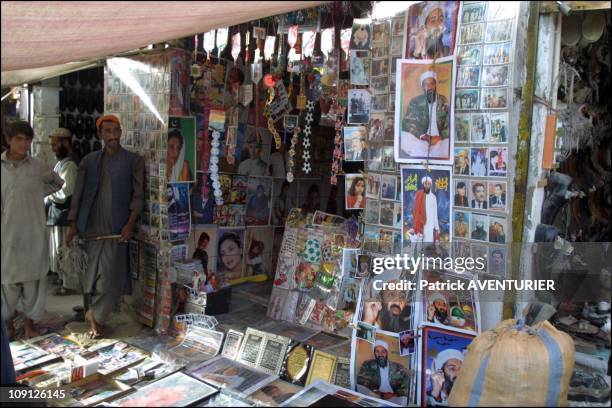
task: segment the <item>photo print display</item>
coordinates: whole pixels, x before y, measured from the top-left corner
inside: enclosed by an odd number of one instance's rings
[[[369,121],[370,114],[371,96],[370,91],[363,89],[350,89],[348,92],[348,124],[367,124]]]
[[[206,278],[202,281],[206,285],[209,279],[214,276],[217,266],[217,246],[218,230],[216,226],[212,225],[213,226],[194,226],[192,238],[187,241],[189,245],[188,254],[191,258],[199,260],[202,264]]]
[[[445,57],[453,54],[455,46],[455,38],[459,5],[459,1],[427,1],[411,5],[408,10],[407,21],[407,28],[406,32],[407,36],[405,55],[409,58],[420,59],[431,59]]]
[[[195,182],[196,166],[195,117],[170,117],[169,120],[167,144],[166,169],[167,178],[169,182]]]
[[[487,182],[483,180],[472,180],[470,184],[471,184],[471,196],[470,207],[477,209],[488,209],[488,197]]]
[[[455,109],[459,111],[470,110],[475,110],[479,109],[479,89],[459,89],[456,91],[455,102]]]
[[[365,196],[366,190],[366,183],[365,179],[362,174],[356,173],[358,174],[346,174],[345,177],[346,184],[345,185],[345,207],[350,210],[355,209],[365,209],[366,200]]]
[[[483,88],[481,95],[481,109],[504,109],[508,107],[508,89],[505,87],[501,88]]]
[[[471,44],[482,43],[484,36],[484,23],[475,23],[473,24],[461,25],[459,30],[460,36],[460,44],[464,45],[467,44]]]
[[[485,44],[483,52],[483,65],[490,65],[507,64],[510,62],[510,58],[511,42],[505,42],[507,43],[493,44]]]
[[[470,175],[477,177],[486,177],[488,165],[487,166],[488,148],[476,148],[472,147],[470,153]]]
[[[508,19],[510,20],[505,20],[492,22],[488,22],[485,33],[485,43],[495,43],[500,42],[511,41],[512,35],[513,19]]]
[[[380,192],[380,198],[383,200],[396,200],[397,178],[395,175],[382,174],[381,176],[380,183],[381,187]]]
[[[366,199],[366,205],[364,218],[366,224],[377,224],[379,217],[379,212],[381,201],[377,198],[375,199]]]
[[[390,32],[389,21],[380,21],[372,23],[372,45],[386,45],[389,41],[389,36]]]
[[[458,68],[457,81],[456,85],[458,88],[471,87],[478,87],[480,82],[480,66],[461,66]]]
[[[402,198],[403,240],[405,249],[410,243],[422,242],[429,243],[439,242],[443,243],[450,242],[451,204],[450,189],[452,181],[450,168],[441,166],[429,166],[429,172],[421,165],[408,165],[401,167],[402,185]]]
[[[169,239],[172,241],[185,239],[190,235],[191,229],[191,222],[189,188],[189,184],[185,183],[171,183],[167,185],[167,197],[168,219]]]
[[[470,135],[470,114],[455,114],[455,142],[458,143],[468,142]]]
[[[242,277],[243,258],[244,248],[244,228],[219,228],[218,232],[217,253],[217,273],[227,280],[236,279]]]
[[[246,242],[244,260],[245,263],[244,276],[266,275],[273,276],[272,263],[272,259],[274,255],[272,247],[273,243],[273,227],[261,226],[263,227],[251,227],[246,229]]]
[[[463,4],[461,15],[461,24],[468,24],[480,22],[484,20],[486,15],[486,3],[482,3],[468,4]]]
[[[249,399],[251,399],[272,407],[278,406],[282,404],[297,393],[301,391],[302,388],[293,384],[278,379],[267,385],[266,385],[259,390],[249,396]]]
[[[509,65],[494,65],[483,67],[481,85],[484,87],[508,86],[509,82]]]
[[[454,206],[459,207],[463,207],[470,208],[470,195],[471,189],[469,181],[465,179],[455,179],[454,182],[455,187],[454,190],[455,192],[453,202]]]
[[[385,124],[385,115],[380,113],[373,113],[370,118],[370,126],[367,141],[370,143],[379,143],[384,140]]]
[[[398,335],[376,332],[374,343],[354,336],[352,349],[353,353],[352,360],[353,366],[351,383],[356,385],[356,391],[368,396],[382,399],[388,402],[405,406],[412,397],[411,393],[410,358],[406,356],[400,356],[399,339]],[[381,380],[381,364],[388,368],[388,383],[383,384]]]
[[[269,177],[249,177],[248,182],[248,187],[246,213],[246,219],[247,225],[267,225],[270,223],[271,207],[272,189],[273,179]]]
[[[500,278],[506,278],[506,267],[507,251],[504,246],[498,246],[488,245],[488,265],[486,272],[492,275],[494,275]]]
[[[435,66],[430,60],[400,60],[397,74],[397,80],[399,88],[396,94],[395,129],[395,160],[400,163],[421,162],[427,160],[431,163],[446,164],[452,164],[452,144],[453,124],[454,98],[453,57],[447,57],[436,60]],[[430,106],[435,112],[435,116],[429,114]],[[436,117],[434,121],[430,116]]]
[[[459,175],[470,175],[470,152],[469,148],[465,147],[454,147],[454,163],[453,170],[454,174]]]
[[[489,150],[489,176],[496,177],[505,177],[507,174],[508,149],[505,147],[491,147]]]
[[[352,50],[369,50],[371,45],[372,38],[371,33],[371,19],[353,19],[353,24],[352,28],[349,48]]]
[[[420,363],[418,381],[417,405],[426,406],[433,406],[448,405],[447,401],[453,385],[461,370],[467,348],[475,336],[471,334],[463,333],[436,327],[424,327],[421,331],[421,339],[419,346]]]
[[[489,204],[489,209],[499,211],[506,211],[507,189],[507,182],[503,181],[488,182]]]
[[[503,113],[496,113],[490,115],[490,141],[493,143],[506,143],[508,140],[508,111]]]
[[[380,193],[381,181],[381,175],[376,173],[368,173],[366,176],[366,183],[367,187],[366,192],[366,197],[370,198],[374,198],[379,199],[381,192]]]
[[[454,223],[453,230],[455,238],[461,238],[468,239],[470,231],[470,213],[466,211],[454,211]]]
[[[367,142],[367,130],[365,126],[348,126],[343,128],[344,140],[344,148],[345,152],[344,161],[364,161],[368,155]]]
[[[192,219],[194,224],[212,224],[214,215],[215,200],[213,193],[212,181],[207,173],[197,172],[196,184],[191,193],[191,201]]]
[[[499,217],[489,216],[489,242],[502,244],[506,242],[506,237],[507,223],[505,218]]]
[[[421,322],[441,327],[459,329],[470,332],[476,333],[480,333],[480,318],[478,306],[477,291],[467,289],[454,291],[446,290],[436,290],[434,285],[438,282],[442,282],[460,280],[464,282],[465,288],[473,277],[470,273],[466,272],[460,273],[453,273],[449,271],[436,270],[436,271],[422,269],[419,279],[428,282],[428,286],[424,288],[420,314]],[[443,266],[443,262],[437,262],[436,267]],[[478,262],[474,265],[478,269]]]
[[[473,240],[482,241],[488,241],[488,227],[489,223],[488,219],[488,215],[484,214],[476,213],[472,213],[471,228],[470,238]]]
[[[458,49],[457,58],[457,62],[459,66],[480,65],[483,57],[482,49],[482,45],[468,45],[464,46],[460,46]]]
[[[351,85],[363,86],[367,86],[369,83],[369,79],[371,59],[369,51],[355,50],[350,50],[350,81]]]
[[[485,143],[489,141],[489,133],[490,135],[489,126],[489,119],[487,114],[475,113],[471,115],[471,143]]]

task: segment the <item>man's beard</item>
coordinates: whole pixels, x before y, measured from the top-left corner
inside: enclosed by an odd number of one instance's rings
[[[443,312],[436,308],[435,315],[435,316],[439,322],[446,322],[448,318],[448,312]]]
[[[434,90],[426,90],[425,93],[426,99],[428,103],[433,103],[436,99],[436,91]]]
[[[377,364],[380,368],[384,368],[387,367],[388,361],[387,357],[376,357],[376,360]]]
[[[60,160],[61,160],[67,157],[68,155],[68,151],[65,146],[60,146],[58,151],[55,154],[57,159]]]
[[[424,187],[424,189],[423,189],[425,193],[425,194],[429,194],[430,190],[430,188]]]
[[[437,54],[443,51],[443,46],[442,39],[444,34],[446,30],[446,26],[436,27],[436,28],[427,30],[426,42],[425,46],[427,54],[435,56]]]
[[[446,394],[446,395],[450,395],[451,390],[453,386],[454,382],[445,372],[444,375],[445,380],[444,385],[444,390]]]
[[[382,329],[388,331],[397,332],[402,331],[403,327],[403,323],[401,319],[401,313],[398,315],[393,315],[389,310],[385,308],[385,309],[381,311],[381,323]]]

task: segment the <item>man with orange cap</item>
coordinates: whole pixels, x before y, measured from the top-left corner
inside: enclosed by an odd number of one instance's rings
[[[77,234],[86,240],[85,249],[88,256],[88,265],[81,282],[84,295],[85,316],[90,326],[90,337],[97,338],[102,336],[102,326],[122,295],[130,292],[128,241],[132,235],[137,217],[143,206],[144,192],[144,161],[142,157],[121,147],[120,140],[122,131],[119,119],[113,115],[104,115],[97,120],[96,125],[99,137],[104,143],[104,149],[90,153],[80,162],[69,218],[71,225],[65,241],[68,246]],[[118,235],[119,239],[91,239]]]

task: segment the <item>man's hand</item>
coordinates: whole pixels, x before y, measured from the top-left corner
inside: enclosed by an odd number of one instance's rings
[[[129,222],[123,227],[123,228],[121,232],[121,237],[120,242],[125,243],[127,243],[131,238],[133,232],[134,224]]]
[[[434,320],[435,310],[435,306],[432,304],[431,303],[428,307],[427,312],[427,317],[430,322]]]
[[[374,325],[378,317],[378,315],[382,307],[381,303],[377,301],[370,301],[365,303],[363,318],[363,322],[369,324]]]
[[[65,245],[69,247],[71,243],[74,238],[74,237],[78,235],[78,233],[77,229],[75,225],[71,225],[66,235],[65,241]]]
[[[444,374],[440,371],[439,371],[434,374],[431,377],[432,388],[431,395],[437,400],[439,400],[441,395],[441,391],[445,381],[444,376]]]

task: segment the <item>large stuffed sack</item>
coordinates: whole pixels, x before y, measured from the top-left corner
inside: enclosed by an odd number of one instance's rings
[[[460,372],[454,384],[448,400],[449,406],[566,406],[569,384],[574,365],[574,344],[570,336],[556,329],[546,320],[531,327],[525,326],[521,321],[505,320],[495,328],[481,334],[470,344]]]

